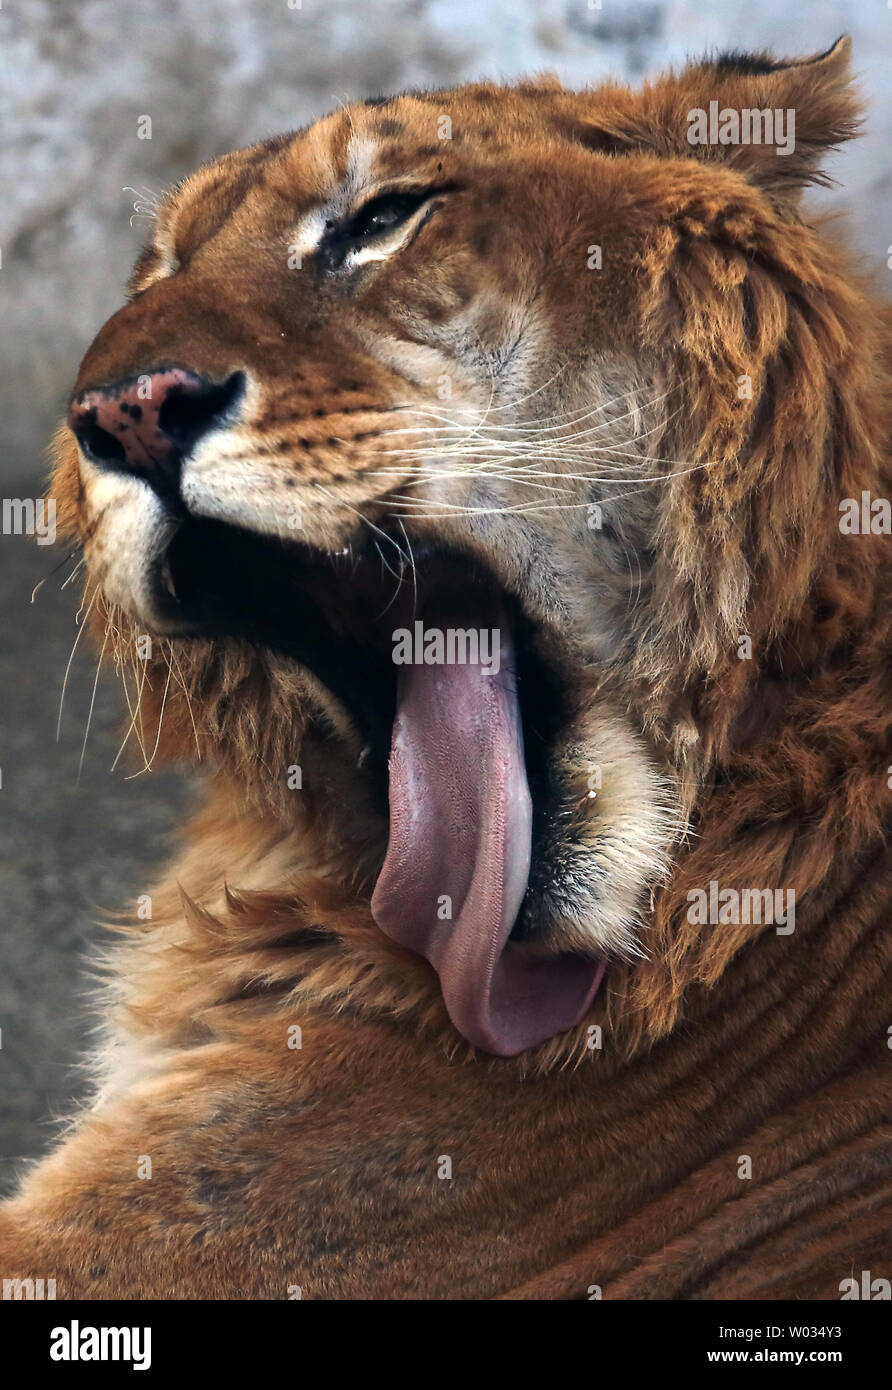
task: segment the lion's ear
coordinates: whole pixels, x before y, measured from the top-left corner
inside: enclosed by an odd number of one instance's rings
[[[851,38],[843,36],[825,53],[799,60],[775,60],[765,54],[730,53],[695,63],[637,93],[616,87],[592,93],[590,117],[576,133],[591,148],[616,154],[645,151],[670,157],[691,157],[730,165],[770,192],[777,201],[793,201],[805,185],[830,182],[821,165],[826,152],[857,134],[861,108],[850,77]]]

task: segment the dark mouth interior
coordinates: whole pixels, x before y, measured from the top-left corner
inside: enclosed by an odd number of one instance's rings
[[[396,706],[398,669],[393,660],[393,631],[421,618],[431,599],[461,594],[470,612],[477,602],[482,613],[497,582],[482,566],[440,548],[413,546],[414,569],[399,569],[396,547],[390,556],[385,542],[356,544],[340,554],[327,553],[294,541],[260,536],[225,523],[192,517],[185,519],[156,571],[156,601],[166,617],[194,636],[230,635],[281,653],[310,670],[347,710],[367,746],[365,763],[380,775],[384,797],[391,735]],[[535,651],[534,629],[517,603],[504,593],[501,597],[511,625],[528,778],[534,805],[534,842],[549,803],[548,752],[563,721],[564,701],[559,681]],[[175,597],[170,593],[162,574],[171,582]]]
[[[382,640],[379,616],[393,598],[396,580],[390,575],[390,590],[374,582],[374,569],[366,559],[354,563],[350,555],[325,556],[297,543],[260,537],[216,521],[187,519],[178,531],[165,557],[176,602],[159,587],[159,598],[168,615],[199,636],[231,635],[280,652],[309,669],[350,712],[376,759],[386,759],[385,733],[392,721],[395,696],[395,672]]]
[[[312,672],[350,715],[363,740],[362,766],[371,774],[390,832],[369,904],[375,924],[391,939],[428,960],[437,973],[449,1018],[468,1041],[496,1055],[511,1056],[570,1027],[581,1019],[603,977],[604,960],[572,952],[542,955],[528,946],[546,936],[548,921],[537,864],[550,873],[547,838],[556,821],[558,803],[549,782],[555,733],[563,726],[561,689],[536,654],[537,633],[490,573],[464,556],[417,545],[411,563],[394,569],[381,549],[363,540],[335,555],[192,517],[184,520],[154,574],[156,599],[182,635],[229,634],[286,655]],[[396,661],[397,630],[421,643]],[[426,647],[431,636],[440,650]]]

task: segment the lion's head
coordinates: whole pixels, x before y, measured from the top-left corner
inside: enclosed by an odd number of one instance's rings
[[[89,601],[109,629],[164,751],[182,753],[188,739],[237,777],[244,797],[317,834],[324,864],[368,896],[379,927],[435,964],[453,1022],[470,1040],[495,1053],[514,1053],[573,1025],[588,1008],[608,960],[631,962],[642,952],[641,924],[699,813],[701,791],[753,737],[792,643],[807,653],[817,640],[816,585],[838,570],[839,435],[870,457],[846,351],[860,303],[838,274],[836,254],[801,217],[797,198],[827,149],[854,131],[845,42],[800,64],[734,57],[698,64],[637,94],[613,85],[577,95],[551,81],[408,94],[344,108],[303,131],[217,159],[167,195],[122,307],[99,332],[80,369],[60,447],[55,490],[85,548]],[[692,143],[692,111],[795,113],[795,142]]]

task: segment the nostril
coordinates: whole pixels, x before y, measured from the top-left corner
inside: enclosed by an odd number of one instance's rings
[[[200,438],[213,429],[227,424],[236,417],[247,379],[242,371],[233,372],[224,382],[216,382],[183,368],[170,367],[115,383],[86,389],[69,406],[68,421],[85,455],[96,465],[143,479],[163,497],[177,497],[182,464]]]
[[[121,442],[113,435],[99,425],[93,417],[87,415],[73,425],[73,431],[81,447],[88,456],[98,462],[114,467],[124,465],[126,461],[126,452]]]
[[[243,372],[235,372],[222,384],[203,383],[197,386],[189,382],[173,386],[167,393],[158,412],[158,426],[167,439],[185,453],[207,431],[232,417],[244,392],[245,380]]]

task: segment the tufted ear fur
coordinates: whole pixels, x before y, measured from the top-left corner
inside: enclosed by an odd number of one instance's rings
[[[574,134],[593,149],[622,156],[640,151],[672,158],[684,157],[720,162],[734,168],[768,192],[778,206],[794,207],[803,186],[830,183],[821,166],[827,152],[858,133],[860,106],[850,81],[851,38],[844,35],[825,53],[799,60],[777,60],[766,54],[729,53],[690,64],[683,70],[635,92],[617,85],[600,88],[589,96],[592,109]]]

